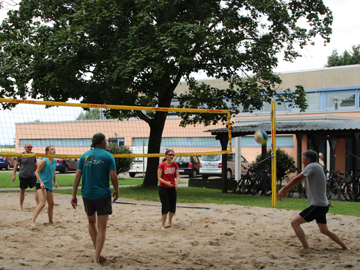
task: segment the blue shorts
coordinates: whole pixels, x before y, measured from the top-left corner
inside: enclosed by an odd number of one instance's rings
[[[302,211],[299,215],[303,218],[308,222],[310,222],[315,219],[317,223],[326,224],[327,224],[326,215],[329,209],[329,206],[309,206],[309,207]]]

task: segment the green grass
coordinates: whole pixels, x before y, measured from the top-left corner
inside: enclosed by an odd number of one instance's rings
[[[226,204],[272,208],[271,197],[257,196],[234,194],[230,191],[222,194],[220,190],[214,189],[188,187],[184,188],[179,187],[177,203],[204,203],[208,204],[212,203],[221,205]],[[137,200],[146,200],[159,202],[159,198],[157,188],[142,188],[137,186],[135,187],[125,187],[120,189],[120,198],[129,198]],[[359,203],[340,201],[331,201],[331,205],[335,206],[330,208],[329,213],[355,216],[360,217],[360,207]],[[285,200],[277,202],[277,209],[283,209],[296,210],[300,211],[306,208],[308,203],[307,199],[291,198],[286,198]],[[13,183],[11,173],[0,173],[0,188],[18,188],[19,184],[18,179]],[[57,180],[60,186],[72,186],[74,175],[67,175],[57,174]],[[120,179],[119,181],[120,185],[142,185],[143,179],[139,178],[131,178],[129,179]],[[73,190],[58,190],[54,189],[54,193],[71,194]],[[80,188],[77,193],[80,194]]]
[[[19,186],[19,181],[18,174],[17,174],[15,182],[12,182],[12,173],[0,173],[0,188],[18,188]],[[73,185],[74,175],[62,174],[56,174],[56,178],[58,183],[61,187],[71,186]],[[119,185],[140,185],[144,182],[142,178],[120,178],[119,181]],[[183,184],[188,182],[179,182]]]

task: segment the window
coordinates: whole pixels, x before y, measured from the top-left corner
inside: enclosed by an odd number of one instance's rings
[[[221,146],[219,140],[216,140],[216,138],[212,136],[213,137],[163,137],[161,141],[161,146],[164,147],[217,147]],[[133,138],[133,146],[143,146],[144,141],[146,147],[148,144],[148,138]]]
[[[124,138],[111,138],[107,141],[110,143],[114,143],[118,145],[119,146],[123,146],[125,145],[125,141]]]
[[[355,92],[353,91],[344,91],[340,92],[333,92],[327,93],[326,98],[326,109],[336,110],[341,109],[346,109],[350,107],[355,108]]]
[[[92,139],[21,139],[20,142],[20,146],[25,146],[26,143],[31,143],[33,147],[34,146],[41,147],[45,147],[51,145],[55,146],[56,147],[77,147],[79,146],[83,147],[84,146],[89,147],[92,143]]]
[[[293,147],[294,145],[293,140],[293,136],[291,135],[287,136],[276,136],[276,146],[279,147]],[[261,146],[255,142],[254,136],[250,135],[252,136],[245,136],[241,138],[241,147],[256,147]],[[268,147],[271,146],[271,136],[269,136],[267,141],[267,145]]]
[[[318,92],[314,93],[306,93],[306,99],[308,106],[309,107],[305,110],[307,111],[314,110],[320,110],[320,93]],[[299,112],[301,108],[295,107],[290,106],[290,111],[295,112]]]

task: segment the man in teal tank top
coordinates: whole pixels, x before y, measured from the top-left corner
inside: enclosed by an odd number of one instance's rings
[[[119,194],[119,185],[116,170],[115,159],[110,153],[105,150],[107,144],[104,133],[96,133],[92,139],[92,149],[84,153],[80,158],[77,167],[76,175],[74,180],[71,204],[76,210],[77,202],[76,193],[82,176],[82,187],[81,192],[83,199],[84,207],[88,217],[89,225],[89,232],[95,248],[95,254],[94,263],[98,263],[107,260],[101,253],[105,239],[108,216],[112,214],[111,195],[111,191],[109,183],[109,174],[114,188],[113,201],[117,201]],[[98,220],[98,225],[96,229],[96,215]]]

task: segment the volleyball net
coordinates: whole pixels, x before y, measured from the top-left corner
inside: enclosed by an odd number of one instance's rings
[[[161,157],[165,154],[160,149],[159,153],[147,153],[147,148],[149,141],[150,127],[146,122],[137,118],[130,118],[126,120],[106,119],[103,113],[109,110],[129,110],[134,111],[139,110],[145,113],[168,112],[161,140],[161,149],[167,148],[175,151],[177,156],[197,156],[223,154],[232,152],[231,133],[231,125],[230,112],[226,110],[219,110],[176,108],[129,106],[42,101],[0,98],[1,105],[0,112],[0,156],[14,157],[23,156],[51,157],[60,158],[78,158],[89,149],[92,143],[92,136],[99,131],[105,135],[108,143],[115,143],[120,146],[130,147],[132,154],[113,154],[114,158],[143,157]],[[227,119],[229,142],[227,149],[223,151],[219,140],[208,131],[212,129],[224,128],[223,123],[207,126],[202,124],[190,125],[184,127],[180,126],[181,118],[175,114],[179,113],[202,114],[224,114]],[[45,147],[55,145],[56,155],[45,155]],[[30,143],[33,147],[31,154],[24,154],[25,143]],[[17,105],[11,109],[5,109],[10,103]],[[134,149],[142,149],[137,151]]]

